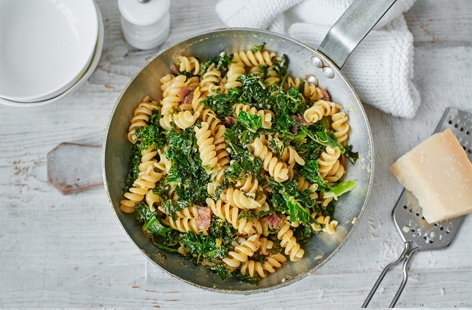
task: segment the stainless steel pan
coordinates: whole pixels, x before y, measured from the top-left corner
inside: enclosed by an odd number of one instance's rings
[[[368,120],[358,96],[340,70],[350,53],[396,0],[356,0],[332,28],[317,51],[297,41],[281,35],[261,30],[238,28],[219,29],[195,36],[157,54],[130,82],[121,95],[113,113],[106,138],[104,157],[104,183],[107,189],[109,199],[123,228],[143,254],[159,267],[175,277],[196,286],[221,292],[246,293],[266,291],[292,283],[312,273],[336,254],[349,237],[356,226],[358,218],[362,215],[372,184],[374,161],[372,137]],[[328,89],[333,101],[342,104],[349,114],[351,129],[350,142],[360,154],[360,159],[356,165],[349,167],[346,178],[358,180],[358,187],[350,194],[342,196],[337,205],[335,216],[339,221],[338,232],[333,236],[317,235],[305,246],[305,257],[299,262],[289,263],[268,278],[261,280],[257,286],[230,280],[223,281],[216,275],[176,254],[164,252],[155,247],[143,234],[140,226],[133,216],[119,212],[119,202],[123,196],[124,180],[128,170],[131,146],[126,137],[128,125],[134,109],[143,97],[162,98],[158,79],[168,73],[175,54],[192,55],[204,58],[216,55],[223,51],[233,52],[242,49],[246,49],[266,41],[266,47],[280,54],[284,53],[288,55],[290,60],[289,70],[292,75],[302,77],[309,75],[316,76],[320,86]]]

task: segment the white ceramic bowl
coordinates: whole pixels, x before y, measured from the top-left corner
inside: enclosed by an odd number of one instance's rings
[[[20,102],[35,102],[47,100],[61,94],[79,80],[87,70],[93,57],[97,45],[98,25],[97,10],[93,0],[0,0],[0,97],[8,100]]]
[[[39,106],[51,103],[61,99],[75,90],[81,85],[92,75],[96,68],[100,59],[103,46],[104,38],[104,27],[101,13],[97,5],[96,7],[97,11],[98,29],[98,35],[96,45],[92,59],[89,66],[84,73],[77,82],[60,94],[55,97],[45,100],[34,102],[22,102],[14,101],[6,99],[0,97],[0,104],[17,107],[28,107]]]

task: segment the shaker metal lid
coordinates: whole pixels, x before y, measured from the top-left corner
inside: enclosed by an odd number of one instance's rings
[[[164,17],[168,12],[170,8],[170,0],[150,0],[146,1],[130,0],[118,0],[118,4],[119,10],[122,16],[129,22],[136,25],[141,26],[146,26],[151,25],[156,23]]]

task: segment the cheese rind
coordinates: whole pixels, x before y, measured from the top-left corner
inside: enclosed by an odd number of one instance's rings
[[[402,185],[414,194],[423,210],[423,215],[428,223],[432,223],[460,216],[472,212],[472,165],[460,143],[449,128],[443,132],[435,134],[404,155],[391,166],[390,170]]]

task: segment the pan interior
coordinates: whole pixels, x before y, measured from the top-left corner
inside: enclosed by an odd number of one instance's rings
[[[110,123],[106,140],[104,159],[104,177],[110,200],[121,224],[134,243],[149,259],[169,273],[189,283],[202,287],[221,291],[250,293],[288,284],[312,272],[334,255],[347,238],[354,227],[364,207],[370,187],[373,173],[372,140],[369,125],[363,109],[357,96],[338,70],[322,55],[298,42],[273,33],[248,29],[228,29],[212,31],[182,42],[158,55],[145,66],[132,80],[119,99]],[[143,97],[150,96],[155,99],[161,99],[159,78],[168,73],[174,57],[179,54],[196,56],[203,59],[216,55],[223,51],[232,52],[266,42],[266,48],[280,54],[287,54],[290,61],[289,70],[292,75],[301,78],[307,75],[316,75],[320,86],[328,89],[333,101],[342,104],[349,116],[351,128],[349,143],[354,146],[354,151],[359,152],[360,157],[356,165],[349,165],[346,178],[357,180],[358,186],[354,191],[341,197],[337,203],[335,217],[340,222],[335,235],[320,234],[313,237],[311,241],[304,245],[305,255],[303,259],[295,263],[287,263],[275,273],[260,281],[257,286],[232,280],[222,280],[216,275],[176,254],[164,252],[155,247],[143,234],[140,226],[133,216],[122,213],[118,208],[124,192],[124,180],[128,171],[131,146],[127,139],[127,130],[134,109]],[[327,78],[320,69],[312,64],[311,58],[315,55],[323,59],[324,63],[334,70],[334,78]]]

